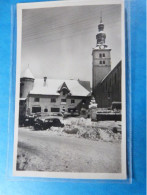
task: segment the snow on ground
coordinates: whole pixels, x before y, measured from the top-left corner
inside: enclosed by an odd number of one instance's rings
[[[114,122],[116,121],[106,121],[92,122],[91,119],[79,118],[73,118],[75,117],[71,118],[64,119],[61,121],[65,124],[64,128],[56,127],[52,127],[47,131],[51,131],[49,132],[60,135],[73,137],[74,136],[76,137],[89,139],[94,140],[99,140],[114,142],[118,141],[117,142],[121,141],[121,123],[120,121]]]
[[[80,172],[115,173],[121,173],[121,143],[119,142],[94,141],[93,140],[74,137],[76,135],[70,135],[71,137],[64,136],[60,136],[54,133],[54,131],[35,131],[31,129],[22,127],[23,128],[19,128],[18,139],[17,162],[17,170],[38,171],[46,171],[53,172],[51,171],[60,172]]]
[[[50,129],[41,131],[35,131],[33,127],[23,127],[19,128],[18,142],[17,165],[17,170],[27,170],[48,171],[91,172],[120,172],[121,168],[121,121],[106,121],[92,122],[91,119],[78,118],[70,117],[72,118],[61,119],[65,126],[63,128],[57,127],[51,127]]]

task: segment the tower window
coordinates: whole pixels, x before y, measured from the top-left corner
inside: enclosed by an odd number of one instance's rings
[[[103,61],[103,64],[105,64],[105,61]]]
[[[101,52],[99,55],[100,59],[102,56]]]
[[[105,57],[105,53],[103,53],[103,57]]]
[[[100,64],[102,64],[102,61],[100,61]]]
[[[34,102],[40,102],[40,98],[34,98]]]

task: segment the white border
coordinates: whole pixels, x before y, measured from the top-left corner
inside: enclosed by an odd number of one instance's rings
[[[104,0],[89,0],[81,1],[83,0],[75,1],[52,1],[48,2],[30,3],[23,3],[17,4],[17,54],[16,77],[16,84],[15,115],[15,124],[14,141],[13,164],[13,176],[18,176],[33,177],[56,178],[62,178],[83,179],[127,179],[126,168],[126,91],[125,82],[126,84],[125,75],[125,27],[124,20],[125,22],[124,7],[124,1],[122,0],[108,0],[110,1]],[[21,47],[22,25],[22,10],[24,9],[47,8],[58,7],[71,6],[94,5],[110,5],[112,4],[120,4],[121,6],[121,11],[122,37],[121,41],[122,61],[122,131],[121,154],[121,168],[122,172],[120,173],[84,173],[62,172],[50,172],[28,171],[18,171],[16,170],[17,154],[18,132],[18,124],[19,108],[19,104],[20,76],[21,54]]]

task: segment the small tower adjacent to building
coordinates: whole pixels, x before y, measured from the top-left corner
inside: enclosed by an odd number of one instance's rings
[[[108,47],[105,42],[106,38],[106,35],[104,31],[104,25],[102,21],[102,16],[100,19],[100,24],[98,26],[98,34],[96,35],[96,39],[97,41],[96,46],[92,51],[92,55],[93,59],[92,64],[93,62],[93,68],[92,72],[93,84],[92,89],[93,87],[93,95],[96,95],[96,88],[97,86],[100,82],[111,70],[111,49],[109,48]]]
[[[29,66],[24,72],[20,80],[20,98],[27,98],[27,97],[29,93],[33,88],[34,84],[34,77],[29,68]]]

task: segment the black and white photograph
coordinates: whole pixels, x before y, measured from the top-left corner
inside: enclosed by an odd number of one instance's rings
[[[56,178],[91,179],[126,179],[126,112],[125,89],[125,49],[124,6],[123,1],[109,1],[93,0],[91,1],[64,1],[33,3],[23,3],[17,5],[17,55],[16,78],[15,121],[13,165],[13,176],[35,177]]]

